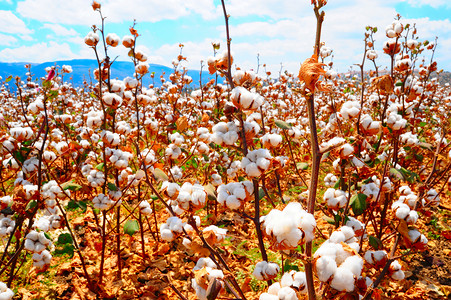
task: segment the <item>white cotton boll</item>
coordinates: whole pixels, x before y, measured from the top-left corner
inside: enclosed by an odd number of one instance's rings
[[[344,234],[346,242],[347,241],[348,241],[355,236],[354,230],[349,226],[342,226],[340,229],[340,231]]]
[[[276,263],[272,262],[261,261],[256,264],[253,274],[258,280],[269,280],[275,278],[280,270],[279,266]]]
[[[245,167],[245,171],[248,176],[253,177],[259,177],[262,173],[259,169],[256,163],[250,163]]]
[[[24,245],[24,249],[28,250],[29,251],[33,252],[35,248],[35,242],[32,240],[27,238],[25,241]]]
[[[409,212],[409,214],[405,220],[406,220],[407,224],[411,225],[416,223],[418,220],[419,216],[417,212],[413,210]]]
[[[354,275],[350,269],[346,268],[339,267],[336,271],[333,279],[331,282],[331,287],[339,291],[345,291],[350,292],[354,291],[355,285],[354,287],[355,278],[354,280]]]
[[[11,300],[13,298],[14,294],[14,293],[11,289],[7,288],[6,283],[4,290],[2,287],[0,294],[0,300]]]
[[[349,157],[353,152],[354,154],[354,147],[351,145],[347,143],[343,145],[340,150],[340,154],[344,157]]]
[[[39,229],[45,232],[48,232],[50,228],[50,221],[48,217],[44,216],[40,218],[35,222],[34,226]]]
[[[307,282],[305,272],[296,272],[293,277],[293,283],[292,285],[297,288],[298,288],[299,292],[303,293],[301,294],[306,294],[307,292]]]
[[[373,251],[369,250],[365,252],[364,259],[370,264],[376,264],[381,261],[387,257],[387,252],[383,250]]]
[[[259,296],[259,300],[279,300],[279,297],[277,295],[273,295],[268,293],[263,293]]]
[[[409,209],[414,209],[416,205],[418,198],[417,194],[411,193],[405,196],[400,196],[399,201],[401,201],[408,205],[411,208]]]
[[[410,211],[410,210],[409,206],[399,201],[392,203],[392,208],[395,212],[397,218],[403,220],[409,215]]]
[[[343,232],[339,231],[334,231],[331,235],[329,239],[332,243],[334,243],[338,244],[342,242],[345,242],[345,236]]]
[[[281,276],[280,283],[281,287],[288,287],[292,286],[293,282],[293,275],[295,271],[291,270],[293,271],[287,272],[285,272],[282,277]]]
[[[38,236],[38,240],[41,244],[45,245],[49,245],[50,244],[50,240],[45,236],[44,232],[39,232]]]
[[[35,242],[34,246],[34,250],[31,252],[38,252],[38,253],[43,251],[46,247],[46,246],[39,242]]]
[[[340,111],[340,115],[345,119],[347,120],[350,119],[357,117],[360,112],[361,107],[359,102],[357,101],[348,101],[344,103]]]
[[[341,267],[349,269],[354,275],[354,276],[359,277],[361,273],[363,266],[363,260],[360,256],[356,255],[354,255],[349,257],[339,266]]]
[[[284,287],[280,289],[278,293],[278,296],[280,300],[298,300],[298,298],[295,291],[291,288],[289,287]]]
[[[232,195],[228,196],[225,203],[228,208],[233,210],[237,209],[241,206],[241,202],[239,201],[235,195]]]
[[[265,170],[267,170],[269,168],[270,162],[268,159],[260,157],[260,158],[257,159],[256,163],[258,167],[259,168]]]
[[[277,295],[279,291],[281,288],[280,283],[278,282],[273,283],[271,286],[268,287],[268,293],[272,295]]]
[[[162,226],[160,229],[160,234],[162,239],[166,241],[170,242],[174,240],[174,235],[172,231]]]
[[[395,280],[403,280],[405,277],[405,275],[399,262],[398,261],[397,259],[390,264],[389,270],[391,274],[391,278]]]
[[[316,272],[318,277],[320,281],[324,282],[328,281],[330,277],[334,274],[337,269],[337,265],[334,258],[330,256],[321,256],[321,257],[317,259],[315,266],[316,266]]]
[[[317,250],[314,254],[314,257],[322,257],[329,256],[335,260],[335,259],[337,252],[336,244],[330,242],[330,240],[326,240]]]

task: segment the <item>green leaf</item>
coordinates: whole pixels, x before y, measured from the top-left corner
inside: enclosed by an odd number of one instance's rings
[[[14,76],[10,75],[5,79],[5,83],[7,83],[12,80],[13,77]]]
[[[53,83],[49,80],[44,80],[42,84],[42,85],[44,89],[48,89],[51,88],[52,84]]]
[[[292,128],[292,127],[293,126],[288,123],[284,121],[280,120],[276,120],[275,123],[276,126],[282,129],[284,129],[288,130]]]
[[[154,177],[158,180],[165,181],[167,181],[169,178],[161,169],[157,168],[155,168],[153,172]]]
[[[112,191],[118,191],[118,189],[116,185],[114,183],[108,182],[107,185],[108,189]]]
[[[258,195],[259,199],[263,199],[266,195],[263,189],[264,188],[259,188],[259,192]]]
[[[421,127],[423,127],[427,125],[427,123],[425,122],[420,122],[419,125]]]
[[[322,216],[322,219],[326,221],[326,222],[330,224],[335,225],[335,219],[331,217],[327,216]]]
[[[61,183],[61,188],[62,186],[63,190],[68,190],[68,189],[72,191],[77,191],[81,189],[82,187],[81,185],[77,184],[76,183],[72,181],[69,181],[62,184]]]
[[[134,220],[127,220],[123,228],[125,233],[131,236],[136,232],[139,230],[139,226],[138,221]]]
[[[104,163],[99,163],[101,164],[98,164],[95,168],[98,170],[103,172],[104,170]]]
[[[23,164],[23,163],[25,160],[25,158],[20,151],[16,150],[18,151],[14,151],[13,154],[14,159],[19,162]]]
[[[59,235],[57,243],[61,245],[64,244],[72,244],[73,242],[73,240],[70,234],[68,233],[63,233]]]
[[[367,207],[367,203],[366,201],[367,197],[365,194],[359,193],[358,194],[353,196],[350,200],[350,204],[355,215],[357,216],[363,214],[363,213]]]
[[[297,168],[298,168],[302,170],[307,170],[309,168],[309,164],[305,162],[300,162],[296,164]]]
[[[405,179],[403,175],[398,169],[394,168],[390,168],[390,175],[391,177],[396,179],[399,180],[403,180]]]
[[[299,267],[298,266],[294,264],[290,264],[288,260],[285,260],[284,267],[284,272],[290,272],[288,271],[294,270],[298,272],[299,271]]]
[[[34,200],[30,200],[32,201],[29,201],[25,209],[26,211],[31,210],[37,206],[37,202]]]
[[[369,238],[369,244],[376,250],[383,249],[382,241],[376,237],[370,235]]]
[[[395,86],[402,86],[403,84],[403,82],[401,81],[397,81],[395,84]]]
[[[66,254],[70,256],[72,258],[74,254],[74,246],[70,244],[66,244],[61,248],[56,249],[54,253],[58,255]]]

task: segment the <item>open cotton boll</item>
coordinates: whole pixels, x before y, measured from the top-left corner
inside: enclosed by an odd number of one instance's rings
[[[409,215],[410,211],[410,210],[409,206],[399,201],[397,201],[392,204],[392,208],[395,212],[395,214],[398,219],[404,220]]]
[[[408,215],[405,219],[407,223],[407,224],[411,225],[416,223],[418,221],[419,217],[418,213],[416,211],[412,210],[411,210]]]
[[[369,250],[365,252],[364,258],[369,264],[378,266],[382,267],[382,265],[384,265],[387,258],[387,252],[383,250],[380,250],[374,251]]]
[[[305,272],[296,272],[293,276],[293,281],[292,286],[296,287],[300,293],[305,294],[307,293],[307,283],[306,276]]]
[[[329,173],[325,176],[324,180],[325,184],[327,187],[331,187],[335,186],[335,185],[338,180],[338,179],[334,174],[330,173]]]
[[[347,258],[346,259],[340,266],[340,267],[347,268],[354,274],[354,276],[358,277],[362,274],[361,273],[363,266],[363,260],[360,256],[356,255],[354,255]]]
[[[296,202],[292,202],[287,205],[283,211],[275,209],[271,210],[269,214],[260,218],[264,232],[270,237],[276,240],[275,248],[282,249],[293,249],[301,242],[309,241],[313,239],[313,231],[316,225],[314,217],[303,210],[301,204]]]
[[[253,274],[256,278],[258,280],[269,280],[275,278],[280,270],[279,265],[273,262],[262,261],[257,263],[253,272]]]
[[[267,293],[263,293],[259,296],[259,300],[279,300],[279,299],[278,295],[274,295]]]
[[[281,288],[278,293],[278,296],[280,300],[298,300],[298,298],[295,291],[291,288],[286,286]]]
[[[402,272],[402,267],[397,259],[390,264],[389,271],[390,277],[395,280],[403,280],[405,277],[405,275],[403,271]]]
[[[325,282],[329,280],[331,276],[335,273],[337,269],[337,265],[334,258],[331,256],[322,256],[317,259],[315,266],[317,275],[320,281]]]
[[[143,200],[139,205],[141,213],[144,215],[151,215],[153,211],[152,210],[150,206],[150,204],[147,200]]]
[[[360,103],[357,101],[348,101],[346,102],[345,102],[340,110],[340,113],[341,117],[347,120],[357,117],[360,112],[361,108]]]
[[[10,289],[9,289],[5,283],[1,282],[0,283],[0,300],[11,300],[13,298],[14,294],[14,292]]]
[[[341,190],[337,190],[333,188],[328,188],[324,194],[323,198],[325,202],[326,202],[329,208],[334,209],[336,210],[345,206],[347,202],[347,193]]]
[[[278,134],[265,133],[267,134],[263,135],[260,139],[264,147],[269,148],[273,147],[277,147],[282,141],[282,136]]]
[[[331,287],[339,291],[345,291],[350,292],[354,291],[355,285],[354,286],[355,281],[353,272],[349,269],[345,267],[338,267],[331,282]]]

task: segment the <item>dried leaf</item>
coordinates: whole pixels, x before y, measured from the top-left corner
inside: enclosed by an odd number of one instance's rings
[[[305,87],[311,92],[315,92],[315,86],[318,80],[319,76],[324,74],[327,72],[322,67],[326,65],[322,63],[318,63],[318,58],[316,54],[309,58],[304,61],[301,66],[298,77],[301,81],[305,82]]]

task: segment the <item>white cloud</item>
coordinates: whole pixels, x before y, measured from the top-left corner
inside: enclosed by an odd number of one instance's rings
[[[68,29],[58,24],[53,24],[47,23],[43,25],[43,28],[49,29],[53,31],[55,35],[60,36],[69,37],[78,35],[78,32],[76,31],[72,28]]]
[[[17,42],[17,39],[15,37],[8,35],[7,35],[0,33],[0,45],[5,46],[9,46]]]
[[[17,12],[23,17],[48,23],[71,24],[80,24],[90,26],[97,23],[99,20],[98,15],[93,11],[91,6],[92,0],[83,0],[65,1],[63,2],[51,0],[25,0],[17,3]]]
[[[43,42],[29,46],[23,46],[16,48],[7,48],[0,51],[0,61],[7,62],[36,62],[40,63],[44,62],[51,61],[66,59],[73,59],[80,58],[77,54],[73,53],[70,47],[67,43],[62,43],[62,44],[51,41],[47,43]]]
[[[103,15],[107,17],[107,22],[113,23],[125,21],[131,22],[134,18],[139,22],[155,22],[163,20],[174,20],[193,13],[199,14],[205,19],[209,19],[214,18],[216,10],[212,0],[167,0],[163,1],[159,0],[116,0],[114,1],[101,1]],[[67,24],[91,25],[100,23],[100,19],[98,13],[93,11],[91,6],[92,0],[81,0],[65,1],[63,6],[60,1],[48,0],[25,0],[18,3],[16,11],[24,17],[44,22],[50,23]]]
[[[410,5],[414,7],[429,6],[434,7],[432,8],[437,8],[441,6],[451,7],[451,4],[449,0],[403,0],[401,1],[406,2]]]
[[[2,10],[0,10],[0,32],[15,34],[29,34],[33,32],[33,31],[27,28],[25,23],[10,11]]]

